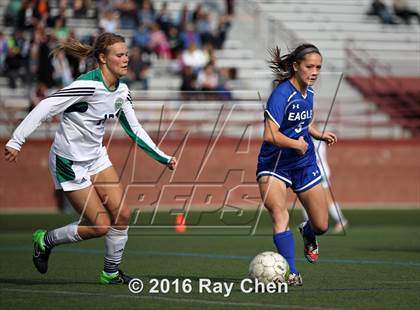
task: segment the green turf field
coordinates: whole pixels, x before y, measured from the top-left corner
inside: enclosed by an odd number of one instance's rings
[[[249,233],[219,229],[202,229],[197,234],[197,229],[189,228],[185,234],[174,233],[173,227],[167,230],[137,229],[131,230],[122,267],[128,274],[144,279],[146,292],[136,295],[129,292],[126,286],[101,286],[96,282],[103,263],[103,239],[86,241],[77,245],[67,245],[55,248],[51,257],[49,272],[45,275],[38,274],[32,265],[31,258],[32,247],[31,240],[32,229],[40,227],[49,229],[69,222],[75,216],[63,215],[0,215],[0,309],[166,309],[395,309],[418,309],[420,305],[420,210],[363,211],[349,210],[345,212],[352,225],[345,235],[334,236],[330,235],[320,238],[320,262],[316,265],[311,265],[303,260],[301,239],[296,236],[297,265],[304,278],[304,287],[290,288],[288,294],[245,294],[240,291],[239,283],[246,275],[249,262],[255,254],[268,250],[274,250],[267,215],[263,215],[255,235],[250,237]],[[150,294],[148,281],[152,278],[175,280],[191,279],[193,292],[189,294],[176,294],[173,286],[168,294]],[[233,293],[227,298],[220,294],[198,293],[198,278],[208,278],[213,281],[234,282]],[[294,212],[291,226],[296,227],[301,213]],[[209,217],[207,224],[213,223]]]

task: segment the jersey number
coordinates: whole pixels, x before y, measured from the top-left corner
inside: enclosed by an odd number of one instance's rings
[[[110,113],[112,114],[105,114],[103,119],[99,120],[96,125],[100,125],[104,123],[107,119],[113,118],[115,117],[114,114]]]
[[[297,133],[300,133],[301,132],[303,128],[302,127],[304,124],[304,122],[300,122],[299,125],[293,130]]]

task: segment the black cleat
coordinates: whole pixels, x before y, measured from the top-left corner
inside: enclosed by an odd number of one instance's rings
[[[45,246],[44,237],[47,231],[39,229],[33,233],[33,243],[34,247],[33,256],[33,262],[36,268],[41,274],[45,274],[47,272],[48,268],[48,261],[51,250]]]
[[[118,270],[118,273],[115,275],[110,275],[104,271],[102,271],[100,275],[100,279],[99,279],[101,284],[128,284],[133,278],[125,274],[124,274],[122,270]]]

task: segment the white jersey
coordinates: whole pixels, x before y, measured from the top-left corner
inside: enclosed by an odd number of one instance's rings
[[[40,124],[48,118],[61,113],[60,125],[56,133],[52,149],[54,153],[67,159],[75,161],[84,161],[98,158],[101,154],[101,150],[105,128],[105,121],[110,118],[118,118],[126,133],[149,155],[158,161],[165,164],[169,162],[171,158],[160,150],[151,139],[139,123],[133,110],[130,93],[126,84],[118,82],[115,90],[108,89],[103,80],[100,69],[96,69],[80,76],[79,78],[68,86],[41,101],[27,116],[16,129],[6,145],[19,151],[26,139]]]

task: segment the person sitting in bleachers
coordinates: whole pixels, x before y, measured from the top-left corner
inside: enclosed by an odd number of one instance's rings
[[[183,45],[184,49],[188,48],[193,42],[197,47],[201,47],[202,43],[199,35],[197,31],[196,30],[195,25],[191,23],[188,23],[185,30],[181,32],[180,36],[183,42]]]
[[[179,31],[177,27],[173,26],[170,26],[169,31],[168,38],[168,42],[171,53],[171,59],[175,60],[176,59],[178,58],[181,52],[183,47],[183,43],[180,37]]]
[[[140,47],[134,46],[131,50],[130,60],[128,66],[127,80],[126,81],[129,86],[134,82],[139,82],[142,90],[148,90],[148,80],[149,70],[151,63],[149,54],[143,53]]]
[[[73,3],[73,14],[75,18],[84,18],[86,17],[88,8],[91,6],[90,0],[75,0]]]
[[[181,60],[182,66],[187,66],[192,68],[194,73],[195,74],[199,72],[204,66],[206,63],[206,59],[204,54],[202,50],[198,49],[195,43],[191,43],[188,49],[183,52],[181,56]]]
[[[150,41],[150,30],[144,25],[140,25],[133,35],[131,46],[137,46],[141,48],[144,52],[150,53],[151,51],[149,47]]]
[[[99,22],[99,26],[104,29],[105,32],[114,32],[117,30],[118,26],[118,22],[112,10],[106,10],[106,11],[102,13]]]
[[[171,26],[172,27],[174,23],[173,22],[172,17],[169,11],[168,10],[168,4],[167,2],[163,2],[161,6],[161,8],[157,14],[156,19],[156,21],[159,25],[162,30],[165,34],[167,36],[169,36],[169,31]]]
[[[118,11],[120,18],[120,25],[122,29],[135,29],[137,25],[137,5],[135,1],[133,0],[115,0],[117,1],[113,1],[113,8]]]
[[[204,69],[200,71],[197,77],[197,86],[200,90],[205,92],[210,91],[216,91],[217,87],[218,87],[219,83],[218,75],[214,68],[212,64],[207,64],[204,68]]]
[[[162,31],[157,23],[153,23],[151,24],[150,25],[150,38],[149,47],[159,58],[168,59],[170,58],[170,55],[169,44],[165,35],[163,31]]]
[[[156,20],[155,11],[152,3],[148,0],[143,0],[142,6],[140,10],[138,10],[137,15],[138,23],[141,24],[148,26],[156,22]]]
[[[370,9],[367,14],[370,15],[374,15],[379,17],[383,24],[397,24],[392,14],[386,4],[381,0],[373,0],[373,1],[370,6]]]
[[[412,17],[418,18],[417,19],[417,20],[420,25],[420,16],[418,12],[410,8],[406,0],[394,0],[393,3],[393,8],[395,15],[402,19],[406,24],[410,24],[411,22]]]

